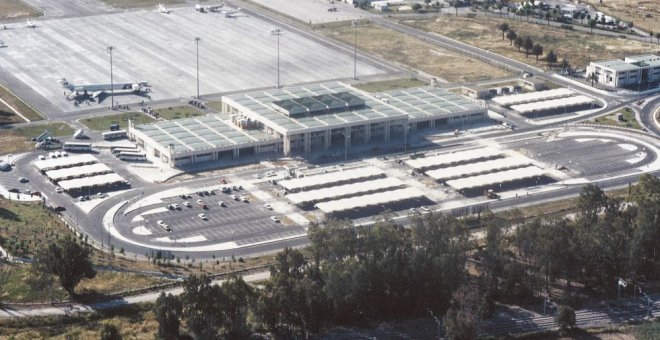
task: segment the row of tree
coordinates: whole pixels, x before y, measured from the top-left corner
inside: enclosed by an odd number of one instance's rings
[[[502,33],[502,39],[509,39],[511,46],[515,46],[518,50],[524,49],[527,57],[531,54],[536,56],[536,60],[538,61],[539,57],[543,54],[544,50],[543,46],[538,43],[534,43],[530,36],[520,36],[510,27],[508,23],[504,22],[496,26]],[[545,60],[550,68],[551,67],[558,62],[558,57],[554,50],[550,50],[546,53]],[[561,70],[570,72],[571,67],[569,62],[566,58],[562,58],[560,65]]]

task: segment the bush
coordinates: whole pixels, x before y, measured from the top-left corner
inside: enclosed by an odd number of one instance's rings
[[[563,29],[569,30],[573,30],[573,25],[563,24],[560,27]]]
[[[576,318],[575,311],[571,307],[567,306],[560,306],[556,317],[556,321],[561,330],[564,331],[571,329],[575,326],[576,322]]]
[[[466,13],[466,17],[469,18],[476,18],[477,16],[477,14],[475,13]]]

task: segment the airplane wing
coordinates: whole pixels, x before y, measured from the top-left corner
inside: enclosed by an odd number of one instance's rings
[[[95,91],[94,93],[93,91],[91,98],[96,98],[100,96],[100,95],[104,93],[104,91]]]

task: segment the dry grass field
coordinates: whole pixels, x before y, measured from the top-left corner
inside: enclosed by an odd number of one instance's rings
[[[642,0],[638,1],[624,0],[608,0],[601,3],[600,0],[582,0],[583,3],[587,3],[597,10],[610,15],[626,22],[632,21],[634,25],[648,32],[649,30],[655,33],[660,32],[660,1],[654,0]]]
[[[584,68],[589,61],[621,58],[627,55],[650,53],[660,51],[660,45],[646,43],[618,38],[607,37],[553,27],[540,27],[536,24],[489,17],[468,18],[462,17],[443,16],[434,20],[416,21],[406,21],[402,23],[415,27],[444,35],[457,40],[539,67],[547,67],[543,59],[549,50],[554,50],[560,60],[567,57],[572,67]],[[511,28],[520,36],[530,36],[533,41],[541,44],[544,49],[544,55],[540,57],[538,63],[533,55],[526,58],[524,48],[519,52],[508,39],[502,40],[502,32],[496,28],[501,22],[507,22]]]
[[[37,136],[47,128],[56,137],[71,135],[74,131],[68,124],[61,122],[50,122],[52,123],[36,124],[37,125],[22,126],[18,128],[12,128],[0,127],[0,144],[2,147],[0,150],[0,154],[8,154],[26,152],[34,150],[35,143],[30,140]]]
[[[358,33],[358,49],[386,60],[397,63],[408,68],[421,71],[449,82],[465,82],[494,79],[511,75],[502,70],[481,62],[466,58],[453,52],[432,45],[403,34],[372,25],[360,26]],[[354,30],[349,26],[341,27],[320,27],[316,30],[324,35],[341,41],[350,45],[354,43]]]
[[[42,14],[35,9],[29,6],[20,0],[0,0],[0,20],[11,19],[9,20],[38,16]]]
[[[32,121],[42,120],[43,116],[22,100],[14,95],[13,93],[6,88],[0,84],[0,98],[10,105],[29,120]],[[8,112],[6,118],[16,122],[23,122],[23,119],[15,115],[11,110],[0,103],[0,110]],[[2,120],[0,120],[0,124],[3,124]],[[8,117],[13,116],[15,117]]]

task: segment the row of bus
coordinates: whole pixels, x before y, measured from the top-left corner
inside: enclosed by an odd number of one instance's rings
[[[112,146],[111,151],[115,156],[121,160],[128,161],[147,161],[146,156],[144,153],[137,149],[137,146]]]

